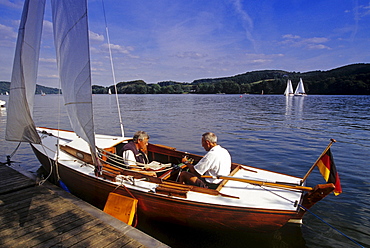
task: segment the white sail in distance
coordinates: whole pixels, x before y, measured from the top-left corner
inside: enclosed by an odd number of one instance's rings
[[[291,80],[288,80],[286,89],[284,93],[285,96],[289,96],[289,95],[293,94],[293,89]]]
[[[305,91],[302,78],[300,78],[300,80],[294,93],[296,95],[304,95],[306,94]]]

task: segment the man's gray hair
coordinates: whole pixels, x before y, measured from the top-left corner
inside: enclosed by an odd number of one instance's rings
[[[138,131],[134,134],[133,139],[133,140],[136,144],[138,140],[144,140],[145,138],[149,139],[150,138],[148,134],[144,131]]]
[[[205,140],[210,142],[213,143],[217,143],[217,137],[214,133],[210,132],[207,132],[203,134],[202,137],[204,137]]]

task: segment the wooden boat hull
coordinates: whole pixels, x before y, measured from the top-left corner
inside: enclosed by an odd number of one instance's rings
[[[280,228],[290,220],[301,221],[305,211],[333,191],[335,185],[331,184],[318,185],[314,188],[299,185],[301,178],[239,164],[232,163],[233,170],[217,189],[206,189],[177,183],[178,170],[171,166],[169,171],[154,177],[124,169],[117,164],[109,164],[112,154],[116,153],[128,139],[114,136],[98,135],[97,140],[101,149],[100,153],[103,164],[103,170],[99,176],[95,176],[91,156],[85,142],[73,132],[38,127],[40,136],[43,141],[43,146],[31,144],[35,154],[47,172],[52,171],[51,176],[55,183],[61,180],[71,193],[102,210],[107,200],[109,193],[114,192],[125,196],[137,198],[138,202],[138,215],[139,222],[142,217],[187,226],[206,229],[269,232]],[[169,163],[173,165],[180,164],[182,156],[187,155],[194,159],[196,164],[202,157],[198,155],[186,153],[167,146],[148,144],[148,156],[150,160],[165,164]],[[268,180],[273,180],[277,182],[285,182],[286,186],[281,184],[277,187],[256,185],[253,180],[246,179],[260,178],[264,183],[269,184]],[[119,181],[119,176],[130,176],[124,181]],[[247,180],[248,182],[239,182],[235,179]],[[57,149],[58,135],[59,137],[59,153]],[[57,154],[59,158],[57,166],[55,161]],[[109,149],[114,152],[108,155]]]
[[[58,168],[59,177],[68,188],[71,193],[91,204],[103,210],[106,201],[110,192],[115,192],[127,196],[133,195],[138,201],[138,216],[139,222],[141,216],[161,221],[200,228],[220,230],[229,230],[265,232],[276,230],[283,226],[288,220],[297,216],[297,212],[291,211],[256,209],[241,207],[223,206],[189,201],[158,194],[138,191],[130,189],[129,191],[122,187],[116,189],[116,185],[102,180],[97,177],[92,177],[81,173],[59,163]],[[47,171],[50,171],[50,160],[36,148],[32,146],[37,157]]]

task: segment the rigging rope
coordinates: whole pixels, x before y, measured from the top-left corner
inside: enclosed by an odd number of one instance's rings
[[[148,164],[140,163],[135,161],[127,160],[129,162],[135,163],[141,167],[132,166],[128,165],[127,166],[124,162],[123,158],[120,156],[114,153],[104,150],[100,148],[97,148],[100,154],[103,152],[107,154],[102,155],[107,157],[107,160],[103,160],[103,159],[99,157],[99,160],[104,163],[114,166],[120,169],[130,171],[134,171],[126,168],[138,168],[142,167],[147,168],[151,168],[147,166],[149,165]],[[167,169],[157,170],[154,171],[156,172],[165,172],[171,169],[172,169],[172,165],[170,166],[166,164],[162,164],[162,168],[164,167],[168,167]],[[108,159],[108,157],[111,161],[115,162],[113,163],[109,162]]]
[[[9,155],[9,160],[12,156],[13,158],[13,156],[16,152],[20,146],[20,144],[23,142],[19,142],[17,146],[13,152]]]
[[[47,157],[49,161],[50,169],[49,175],[45,178],[44,179],[39,181],[38,183],[39,185],[43,185],[49,178],[52,174],[53,170],[53,166],[54,164],[56,168],[57,166],[57,161],[52,161],[50,157],[48,155]],[[45,154],[47,154],[45,148],[45,147],[41,142],[41,145],[43,149]],[[59,181],[59,178],[60,180],[59,174],[57,176]]]
[[[20,146],[20,144],[23,142],[19,142],[19,143],[15,149],[11,154],[6,156],[6,162],[4,163],[0,162],[0,164],[7,164],[9,166],[15,161],[11,161],[11,159],[14,155]]]
[[[110,38],[108,28],[106,16],[104,1],[102,0],[102,4],[104,16],[106,33],[107,37],[108,47],[110,59],[111,69],[112,71],[113,83],[115,90],[115,96],[118,110],[119,120],[121,131],[122,137],[124,137],[124,130],[121,113],[118,97],[115,72],[113,60],[111,48]]]

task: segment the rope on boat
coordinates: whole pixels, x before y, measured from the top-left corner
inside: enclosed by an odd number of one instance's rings
[[[53,170],[53,166],[57,167],[57,162],[52,160],[51,159],[49,156],[45,156],[48,158],[50,166],[50,171],[48,176],[42,180],[41,179],[38,183],[38,185],[43,185],[48,179],[52,174]],[[41,145],[43,149],[45,154],[47,154],[46,151],[45,147],[42,143],[41,141]],[[57,177],[58,175],[58,180],[60,179],[59,174],[58,172]]]
[[[20,146],[20,144],[23,142],[19,142],[17,146],[13,152],[8,156],[7,155],[7,159],[9,157],[10,160],[12,156],[13,157],[16,152]]]
[[[111,192],[113,193],[121,186],[125,187],[124,188],[128,193],[131,197],[137,200],[138,200],[128,189],[123,183],[123,180],[121,180],[121,184],[120,185],[116,185],[118,186]],[[131,226],[136,227],[138,223],[138,216],[136,210],[135,213],[135,219],[134,217],[135,221],[134,224]],[[134,178],[132,176],[132,178],[134,182]]]
[[[261,188],[283,199],[292,203],[292,204],[296,204],[302,209],[308,212],[328,226],[339,233],[340,234],[348,239],[360,247],[364,248],[364,246],[363,246],[356,241],[351,238],[347,235],[342,232],[338,229],[333,226],[329,223],[302,205],[298,203],[292,201],[287,198],[280,195],[279,194],[259,185]]]
[[[15,149],[11,154],[6,156],[6,162],[2,163],[4,162],[0,162],[0,164],[5,165],[5,164],[9,166],[13,163],[15,162],[13,161],[11,161],[11,159],[14,155],[20,146],[20,144],[23,142],[19,142],[19,143]]]
[[[341,234],[341,235],[345,237],[360,247],[364,248],[364,246],[363,246],[345,234],[338,229],[333,226],[317,215],[315,214],[311,211],[300,204],[298,205],[306,211],[310,213],[315,217],[334,230]]]
[[[129,171],[133,171],[138,172],[129,168],[141,168],[139,167],[127,165],[124,163],[123,158],[114,153],[98,148],[97,148],[100,154],[103,152],[107,154],[102,155],[105,156],[114,162],[114,163],[108,161],[108,159],[107,160],[103,160],[103,159],[99,157],[99,159],[100,161],[119,168],[123,170]],[[164,166],[162,167],[168,167],[168,168],[160,170],[155,170],[155,172],[165,172],[172,169],[172,166],[169,166],[165,164],[161,164]],[[149,168],[147,164],[141,163],[134,161],[128,161],[131,162],[135,163],[138,165],[145,168]]]

